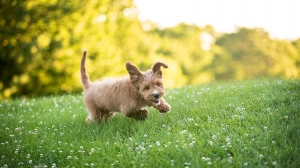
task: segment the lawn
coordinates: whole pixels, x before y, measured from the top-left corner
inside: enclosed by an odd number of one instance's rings
[[[150,109],[150,117],[144,121],[138,121],[118,115],[104,123],[85,124],[86,115],[82,94],[72,94],[31,99],[17,99],[10,101],[5,100],[0,102],[1,133],[0,138],[0,167],[150,167],[240,167],[300,167],[300,79],[281,79],[267,78],[224,83],[215,83],[197,86],[189,86],[167,90],[165,98],[173,108],[169,114],[160,114],[154,109]]]

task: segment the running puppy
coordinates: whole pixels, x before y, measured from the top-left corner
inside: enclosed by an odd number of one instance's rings
[[[129,75],[128,77],[113,79],[107,79],[96,82],[91,82],[85,68],[86,52],[84,49],[81,62],[81,81],[84,88],[84,101],[88,115],[86,119],[87,124],[96,120],[100,122],[112,117],[117,112],[121,112],[124,116],[140,120],[145,120],[148,116],[148,110],[144,108],[145,106],[154,107],[161,113],[165,113],[170,111],[171,107],[163,98],[164,93],[164,88],[162,78],[163,78],[162,74],[161,67],[168,68],[168,65],[162,62],[157,62],[153,63],[152,68],[144,72],[142,72],[130,62],[126,62],[126,68]]]

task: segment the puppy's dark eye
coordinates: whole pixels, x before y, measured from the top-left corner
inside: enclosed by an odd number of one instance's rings
[[[149,90],[151,88],[149,86],[145,86],[144,90]]]
[[[155,84],[159,87],[161,87],[161,84],[159,83]]]

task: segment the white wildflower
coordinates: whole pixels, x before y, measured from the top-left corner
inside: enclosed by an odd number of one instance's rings
[[[179,133],[181,134],[186,134],[187,132],[187,130],[184,130]]]

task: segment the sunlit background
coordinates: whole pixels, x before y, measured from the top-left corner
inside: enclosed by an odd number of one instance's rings
[[[271,37],[274,38],[294,40],[300,38],[300,25],[298,22],[300,14],[300,1],[296,0],[291,0],[287,1],[281,0],[253,0],[249,1],[243,0],[190,0],[186,1],[182,0],[153,0],[149,1],[141,0],[134,0],[139,10],[139,17],[141,21],[150,20],[163,28],[175,26],[181,22],[184,22],[190,24],[196,24],[201,27],[208,25],[212,25],[217,32],[230,33],[235,32],[237,27],[258,28],[262,28],[268,32],[269,32]]]
[[[82,92],[79,76],[79,65],[83,48],[88,51],[87,70],[93,80],[109,77],[114,77],[126,75],[125,62],[130,61],[144,71],[151,67],[152,62],[159,60],[165,61],[169,65],[168,69],[163,70],[166,88],[180,87],[186,85],[195,85],[217,81],[241,80],[259,77],[265,77],[298,78],[300,73],[300,25],[297,17],[300,16],[299,2],[295,0],[284,1],[272,0],[257,1],[217,0],[204,1],[200,0],[153,0],[149,1],[135,0],[79,1],[57,0],[35,1],[7,0],[0,2],[0,64],[1,68],[0,79],[0,99],[24,96],[34,97],[38,96],[68,93],[78,93]]]

